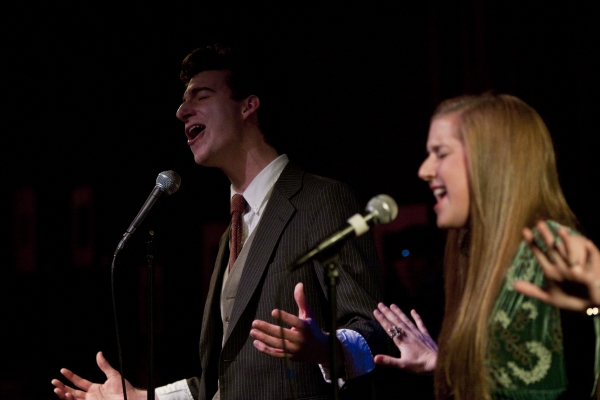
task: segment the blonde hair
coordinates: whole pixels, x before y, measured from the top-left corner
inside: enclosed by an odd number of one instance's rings
[[[487,342],[489,320],[503,279],[520,243],[522,228],[533,226],[538,219],[551,219],[569,226],[575,226],[576,220],[565,199],[560,187],[552,142],[547,127],[534,109],[515,96],[484,94],[473,96],[463,96],[447,100],[438,106],[431,120],[452,114],[457,118],[457,133],[465,148],[469,179],[470,203],[469,218],[466,228],[448,231],[444,260],[445,286],[445,314],[439,339],[439,356],[434,378],[436,398],[441,399],[453,396],[455,400],[472,399],[490,399],[490,394],[486,371]]]

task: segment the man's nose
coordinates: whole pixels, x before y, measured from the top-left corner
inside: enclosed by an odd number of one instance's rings
[[[176,117],[182,121],[186,123],[187,119],[193,115],[193,109],[186,103],[188,102],[183,102],[179,107],[176,112]]]

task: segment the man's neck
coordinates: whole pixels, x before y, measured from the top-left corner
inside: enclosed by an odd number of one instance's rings
[[[239,193],[243,193],[258,174],[274,160],[279,156],[276,150],[270,146],[259,149],[256,148],[248,152],[241,158],[236,166],[224,172],[228,176],[234,190]]]

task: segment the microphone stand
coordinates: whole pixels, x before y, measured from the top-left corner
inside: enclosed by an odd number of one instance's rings
[[[337,337],[336,335],[337,315],[337,293],[336,289],[339,278],[339,256],[336,252],[333,256],[325,260],[323,264],[325,268],[326,278],[326,282],[328,287],[329,301],[330,306],[329,337],[330,377],[332,384],[332,400],[338,400],[339,393],[338,378],[339,374]]]
[[[155,392],[153,371],[154,369],[154,297],[153,293],[154,281],[154,269],[153,265],[154,261],[155,251],[153,239],[154,232],[151,228],[148,232],[148,237],[146,241],[147,249],[148,295],[148,319],[147,324],[148,328],[148,379],[147,400],[155,400]]]

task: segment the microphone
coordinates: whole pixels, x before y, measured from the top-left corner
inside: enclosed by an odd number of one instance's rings
[[[162,195],[171,195],[179,189],[181,182],[180,176],[174,171],[168,170],[160,173],[156,180],[156,184],[154,188],[139,212],[127,230],[124,234],[115,251],[114,256],[121,250],[139,225],[143,222],[154,206],[162,197]]]
[[[398,207],[394,199],[385,194],[381,194],[374,197],[370,200],[365,208],[366,212],[362,215],[358,213],[350,217],[347,221],[348,225],[333,234],[324,240],[314,248],[304,255],[297,259],[292,268],[297,267],[315,258],[321,261],[331,255],[332,251],[346,241],[352,238],[357,237],[367,232],[371,226],[381,224],[386,224],[392,221],[396,218],[398,211]]]

